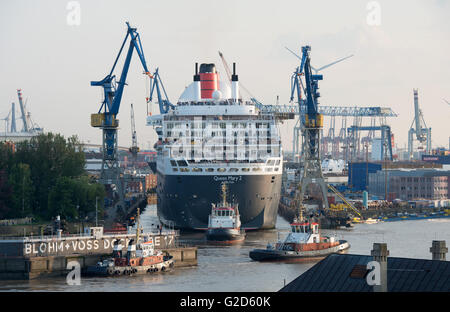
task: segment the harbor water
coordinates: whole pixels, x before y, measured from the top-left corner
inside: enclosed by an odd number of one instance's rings
[[[204,233],[194,233],[182,234],[179,243],[198,246],[198,266],[182,268],[177,268],[172,271],[159,274],[129,277],[103,278],[92,278],[82,277],[80,285],[67,285],[65,277],[39,279],[27,281],[0,281],[0,291],[101,291],[120,292],[124,291],[173,292],[193,291],[198,292],[220,291],[227,292],[277,291],[285,285],[313,266],[318,260],[293,263],[263,263],[252,261],[249,257],[249,252],[255,248],[264,248],[268,242],[274,242],[278,239],[279,231],[283,237],[289,230],[289,225],[282,217],[278,217],[275,230],[248,232],[245,242],[230,246],[220,246],[209,243],[205,240]],[[450,244],[450,219],[429,219],[413,221],[385,222],[374,224],[357,224],[352,229],[332,230],[322,230],[323,234],[334,234],[340,239],[348,240],[351,245],[348,253],[355,254],[369,255],[374,242],[386,242],[391,256],[396,257],[431,259],[430,249],[432,240],[445,240]],[[144,228],[154,228],[158,223],[155,206],[149,206],[141,216],[141,222]]]

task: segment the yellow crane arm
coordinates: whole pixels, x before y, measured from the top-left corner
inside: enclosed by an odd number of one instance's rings
[[[348,202],[342,194],[335,188],[332,185],[328,184],[328,188],[331,190],[342,200],[362,219],[364,219],[362,215],[357,208],[353,206],[350,202]]]

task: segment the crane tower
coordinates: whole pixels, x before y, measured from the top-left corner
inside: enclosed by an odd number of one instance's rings
[[[422,112],[419,107],[418,98],[418,90],[413,88],[414,100],[414,111],[415,115],[410,128],[408,132],[408,154],[410,159],[413,159],[413,153],[414,145],[413,147],[414,139],[415,134],[416,139],[420,144],[418,148],[423,150],[425,148],[425,154],[431,154],[431,128],[427,128]]]

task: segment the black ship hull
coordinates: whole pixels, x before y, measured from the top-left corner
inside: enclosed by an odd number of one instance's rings
[[[281,187],[281,174],[272,175],[165,175],[158,171],[157,176],[158,181],[157,198],[158,216],[163,224],[184,230],[208,230],[208,217],[211,211],[211,204],[221,200],[221,186],[223,182],[227,183],[229,193],[238,204],[241,223],[241,228],[245,230],[274,229],[276,221]]]

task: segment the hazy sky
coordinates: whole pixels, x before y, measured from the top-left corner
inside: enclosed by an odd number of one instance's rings
[[[441,99],[450,100],[450,1],[441,0],[417,1],[375,1],[379,6],[379,25],[369,25],[371,20],[377,22],[376,10],[367,6],[371,1],[265,1],[261,0],[121,1],[80,0],[80,25],[70,25],[66,18],[75,11],[66,7],[70,1],[2,0],[0,4],[0,118],[5,117],[13,101],[17,103],[16,89],[22,88],[34,121],[47,131],[59,132],[66,136],[77,134],[84,142],[101,143],[101,130],[90,127],[90,114],[98,111],[102,98],[101,87],[90,87],[90,80],[100,80],[109,72],[126,32],[125,22],[129,21],[140,33],[147,62],[152,72],[158,66],[171,101],[175,103],[183,90],[192,80],[195,62],[215,62],[224,78],[225,73],[217,51],[222,51],[229,63],[236,62],[240,80],[262,103],[273,104],[279,94],[280,103],[288,103],[290,94],[290,77],[298,62],[284,47],[298,51],[302,45],[312,45],[312,64],[318,67],[350,54],[356,56],[323,71],[324,79],[320,84],[321,104],[333,106],[390,106],[400,117],[389,119],[398,147],[405,147],[407,140],[407,133],[413,119],[413,88],[419,88],[419,102],[428,127],[432,128],[433,146],[448,146],[450,133],[450,106]],[[146,148],[157,140],[153,128],[145,126],[146,108],[145,101],[148,91],[148,82],[142,74],[142,67],[135,53],[130,69],[120,111],[119,146],[131,145],[130,103],[134,103],[139,146]],[[292,144],[292,121],[281,125],[283,146],[290,151]],[[0,120],[0,126],[3,132],[4,123]]]

